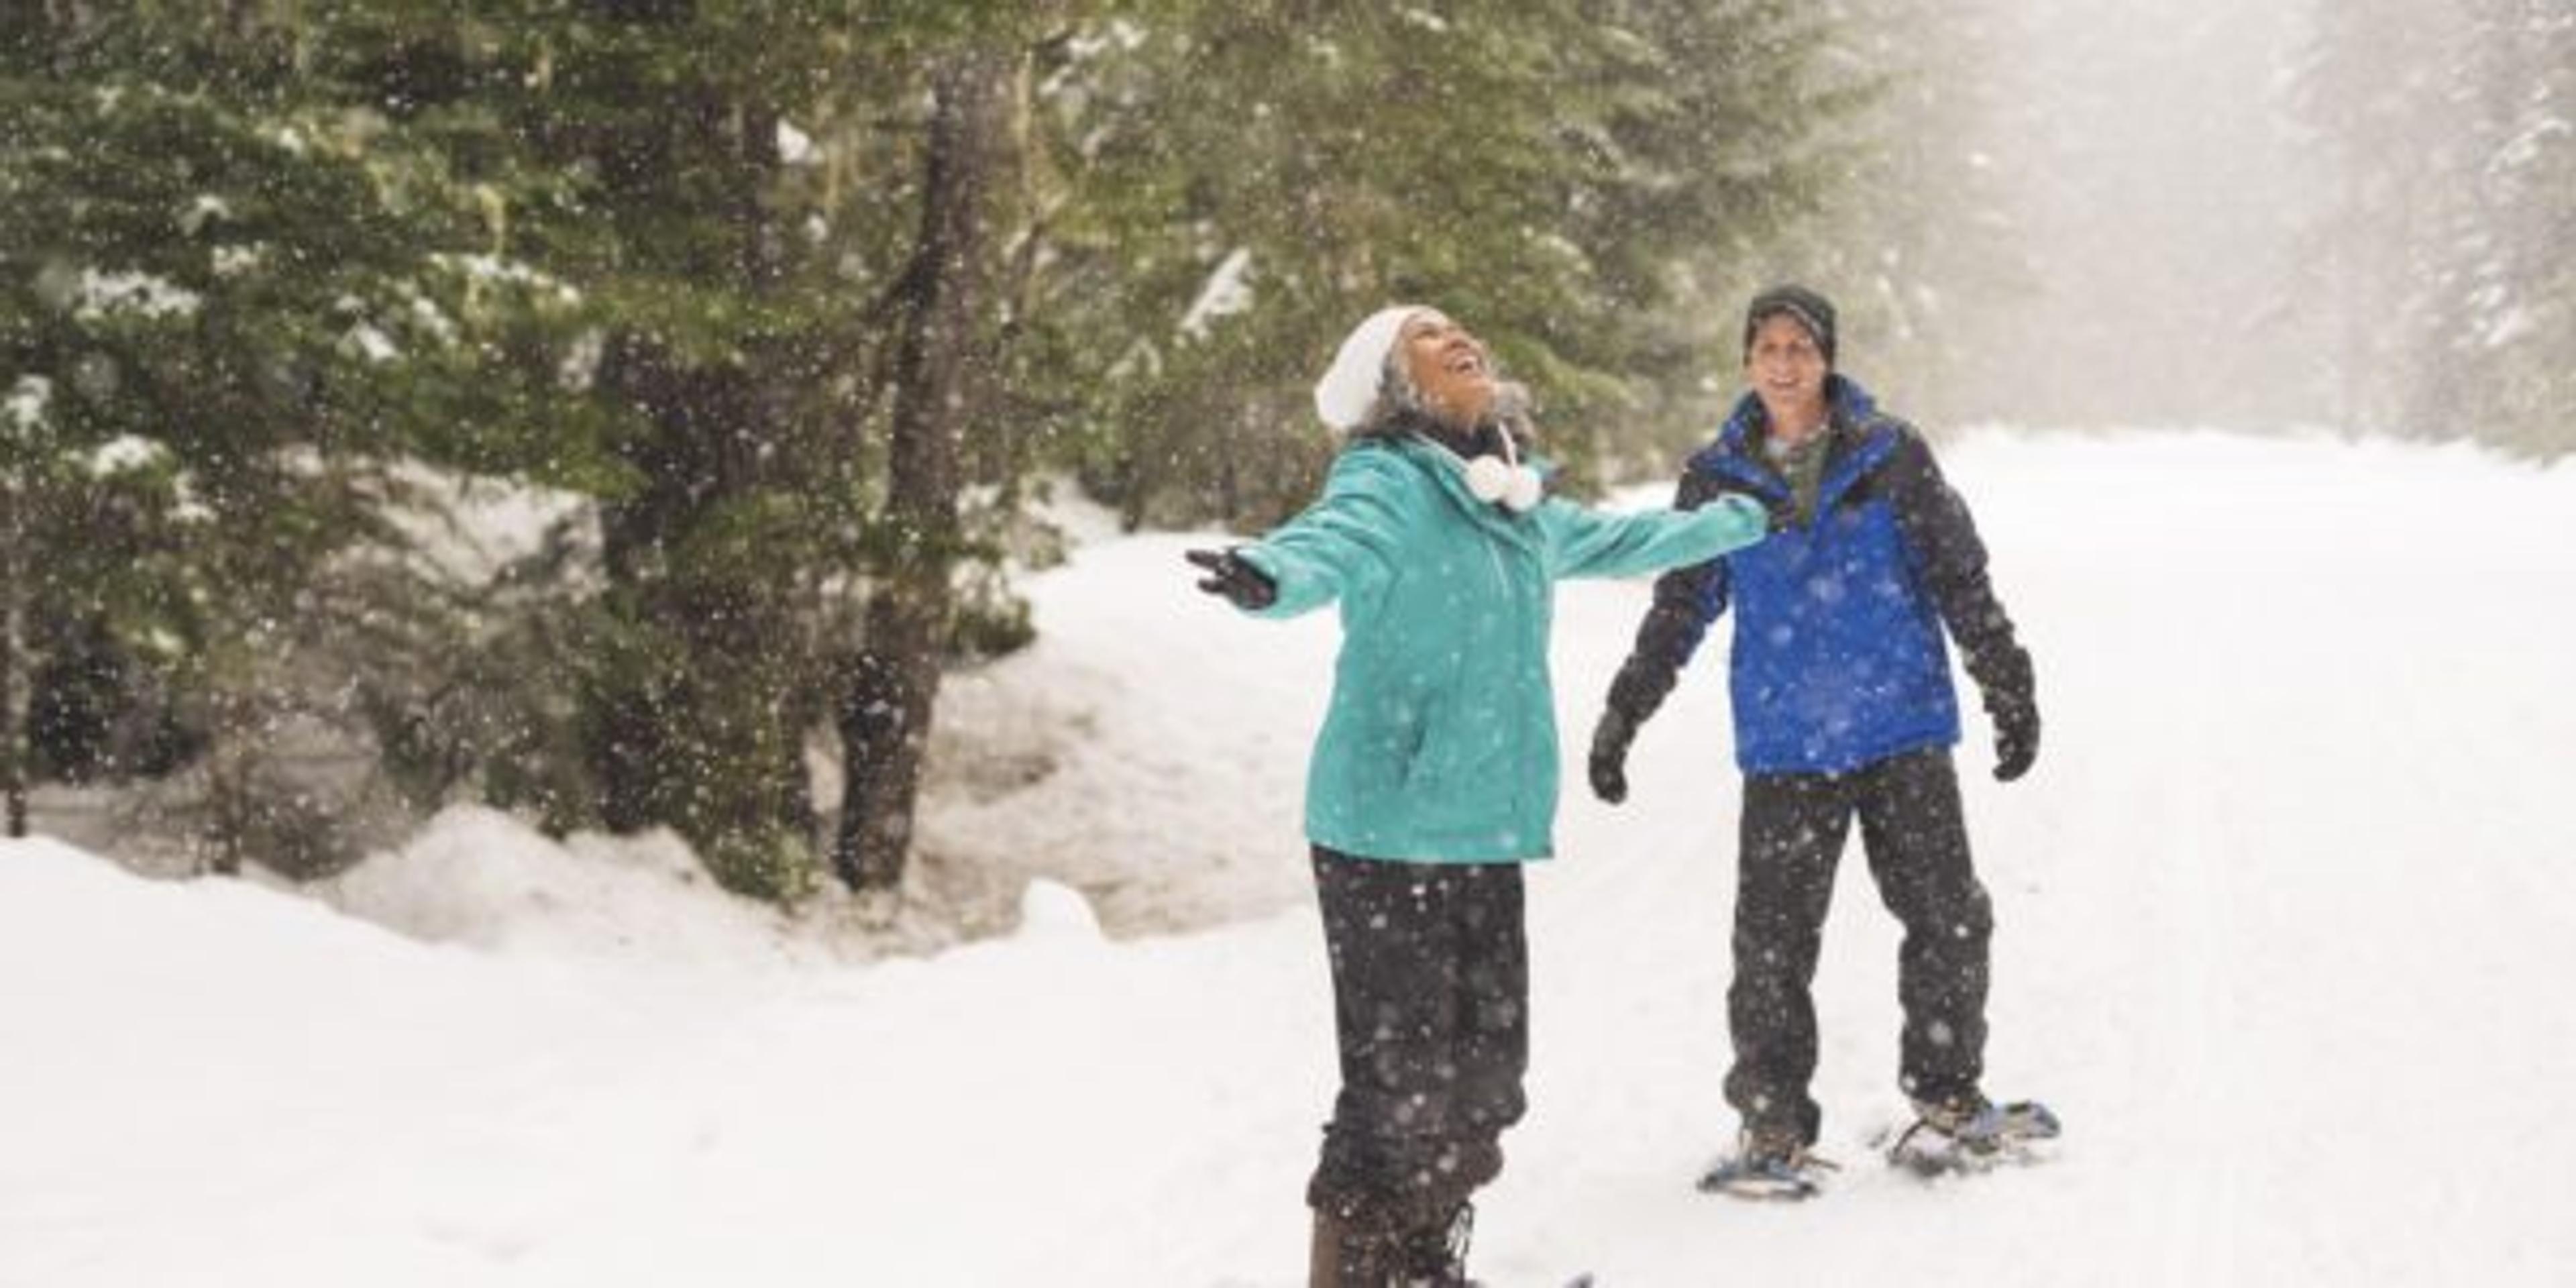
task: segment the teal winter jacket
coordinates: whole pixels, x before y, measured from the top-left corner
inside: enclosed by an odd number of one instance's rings
[[[1276,582],[1277,599],[1254,615],[1288,618],[1338,601],[1343,633],[1331,703],[1314,747],[1306,788],[1306,831],[1312,843],[1358,857],[1423,862],[1521,861],[1550,855],[1560,762],[1547,658],[1555,578],[1632,576],[1702,562],[1761,539],[1767,514],[1751,497],[1731,497],[1695,510],[1606,515],[1550,497],[1521,515],[1472,497],[1460,458],[1440,444],[1411,434],[1358,439],[1337,457],[1320,497],[1299,516],[1236,552]]]

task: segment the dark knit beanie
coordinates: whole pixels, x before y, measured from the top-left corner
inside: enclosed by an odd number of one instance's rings
[[[1819,293],[1799,285],[1780,285],[1765,289],[1754,296],[1747,309],[1743,342],[1744,354],[1749,357],[1755,334],[1762,322],[1773,316],[1788,316],[1804,328],[1816,344],[1829,369],[1834,366],[1836,354],[1836,327],[1834,306]]]

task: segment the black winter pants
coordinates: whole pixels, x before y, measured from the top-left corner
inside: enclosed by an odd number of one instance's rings
[[[1728,1011],[1736,1061],[1726,1080],[1726,1095],[1750,1128],[1796,1130],[1809,1144],[1816,1140],[1822,1113],[1808,1092],[1819,1049],[1811,991],[1838,860],[1855,815],[1880,897],[1904,928],[1899,965],[1899,995],[1904,1015],[1900,1077],[1909,1096],[1939,1100],[1977,1090],[1982,1068],[1992,915],[1988,896],[1974,874],[1955,772],[1946,747],[1894,756],[1845,774],[1747,775],[1744,785]]]
[[[1525,1112],[1523,1078],[1527,1065],[1527,967],[1522,876],[1519,864],[1430,864],[1360,859],[1315,846],[1313,864],[1333,976],[1341,1084],[1308,1195],[1309,1204],[1367,1228],[1406,1230],[1441,1227],[1472,1192],[1501,1171],[1499,1136]]]

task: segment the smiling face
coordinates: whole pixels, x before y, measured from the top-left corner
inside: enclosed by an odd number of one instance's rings
[[[1787,314],[1773,314],[1759,322],[1745,356],[1746,375],[1775,429],[1794,440],[1822,425],[1825,415],[1825,382],[1830,369],[1814,337],[1802,324]]]
[[[1495,380],[1490,354],[1482,342],[1438,310],[1424,309],[1408,318],[1398,332],[1394,354],[1423,402],[1424,410],[1446,423],[1462,427],[1477,425],[1489,415],[1495,402]]]

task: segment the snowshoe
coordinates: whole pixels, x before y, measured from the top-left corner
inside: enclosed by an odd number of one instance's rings
[[[1836,1164],[1812,1152],[1794,1136],[1747,1131],[1740,1140],[1738,1151],[1709,1168],[1697,1181],[1698,1190],[1744,1199],[1768,1201],[1801,1201],[1822,1193],[1822,1176],[1837,1169]]]
[[[1948,1104],[1916,1103],[1916,1121],[1894,1134],[1884,1148],[1891,1164],[1925,1177],[1986,1171],[2005,1163],[2024,1164],[2041,1160],[2036,1144],[2060,1136],[2062,1128],[2058,1117],[2044,1105],[2031,1100],[1996,1105],[1981,1099]]]

